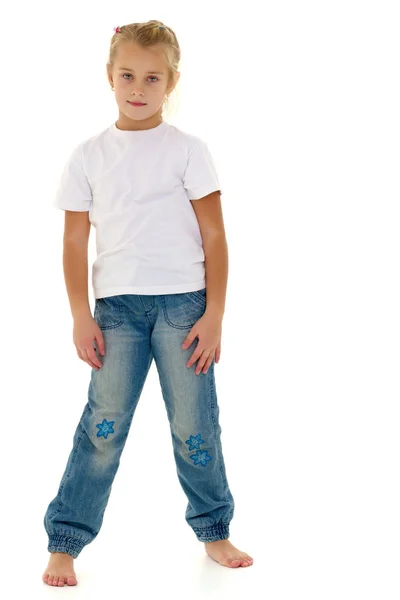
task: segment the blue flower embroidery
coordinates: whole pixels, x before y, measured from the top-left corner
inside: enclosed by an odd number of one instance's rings
[[[206,443],[201,439],[201,435],[200,433],[195,436],[191,435],[190,434],[190,439],[185,441],[185,443],[189,445],[189,451],[190,451],[196,448],[199,449],[201,444],[202,444]]]
[[[207,450],[198,450],[195,454],[190,456],[190,458],[194,460],[194,464],[201,464],[202,466],[206,466],[206,464],[213,458],[209,455]]]
[[[103,422],[96,425],[99,429],[99,432],[97,433],[97,437],[99,437],[103,435],[106,440],[107,438],[109,433],[114,433],[113,427],[114,423],[114,421],[109,422],[105,419],[103,419]]]

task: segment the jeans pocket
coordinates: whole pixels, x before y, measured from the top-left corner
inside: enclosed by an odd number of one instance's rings
[[[117,296],[112,296],[95,299],[94,319],[101,330],[105,330],[117,328],[124,323],[123,314],[123,306]]]
[[[206,305],[206,288],[203,288],[203,289],[195,291],[189,292],[187,292],[187,294],[192,301],[199,303],[203,306],[205,307]]]
[[[165,316],[167,321],[172,327],[185,329],[190,328],[203,316],[206,309],[206,288],[192,292],[165,295]]]

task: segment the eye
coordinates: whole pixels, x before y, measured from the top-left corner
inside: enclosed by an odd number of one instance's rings
[[[127,75],[131,77],[131,74],[129,73],[123,73],[122,76],[124,79],[126,74]],[[155,76],[150,76],[151,79],[156,79],[158,82],[158,78]]]

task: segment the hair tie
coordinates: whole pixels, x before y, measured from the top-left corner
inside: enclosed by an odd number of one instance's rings
[[[120,31],[120,30],[119,26],[118,26],[114,28],[114,32],[117,33],[121,32]]]

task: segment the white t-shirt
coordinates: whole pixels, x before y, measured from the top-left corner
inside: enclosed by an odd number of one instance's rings
[[[96,232],[97,257],[92,267],[92,285],[95,298],[124,294],[168,294],[195,291],[205,287],[205,259],[199,225],[190,200],[196,200],[218,190],[222,193],[213,160],[205,141],[164,121],[158,127],[142,131],[127,131],[118,129],[114,123],[102,132],[80,143],[70,155],[62,173],[54,204],[56,208],[72,211],[89,211],[89,219]]]

